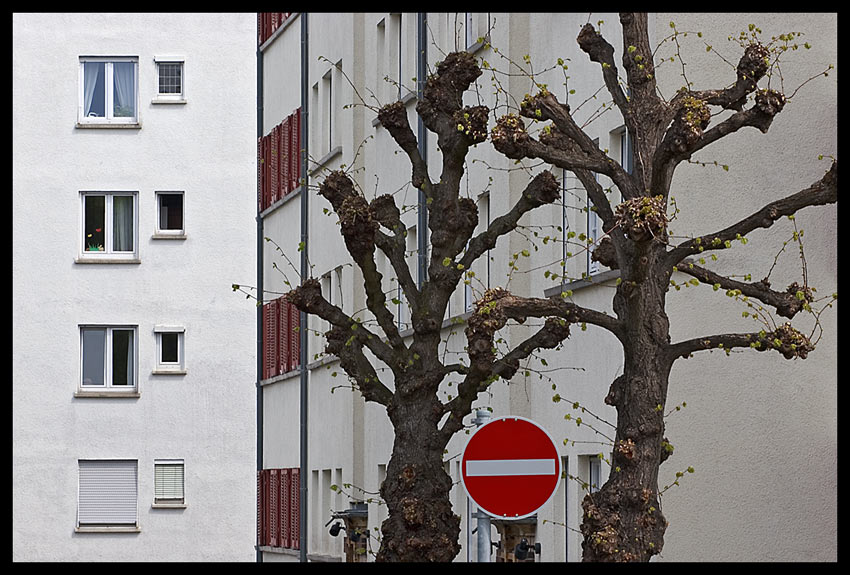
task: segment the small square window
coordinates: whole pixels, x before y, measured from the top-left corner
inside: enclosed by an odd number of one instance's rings
[[[184,194],[181,192],[157,192],[157,210],[158,212],[156,234],[167,235],[182,236],[184,233]]]
[[[158,65],[158,94],[163,95],[182,95],[182,73],[183,65],[179,62],[160,62]]]
[[[185,502],[184,484],[185,478],[183,460],[155,460],[154,465],[154,506],[183,506]]]
[[[155,374],[185,374],[184,349],[184,328],[177,326],[161,326],[157,325],[154,329],[156,337],[156,343],[157,353]]]
[[[185,104],[185,89],[185,67],[182,57],[168,56],[158,56],[154,58],[156,66],[156,90],[153,103],[158,104]]]

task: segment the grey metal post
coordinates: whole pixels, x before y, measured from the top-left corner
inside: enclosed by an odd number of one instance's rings
[[[307,314],[301,310],[299,335],[300,341],[300,356],[299,360],[300,376],[300,477],[299,558],[300,562],[307,562],[308,490],[308,400],[308,372],[306,364],[308,355],[307,320]],[[307,168],[307,152],[309,111],[308,106],[308,21],[306,13],[300,13],[301,33],[301,143],[302,147],[300,160],[302,177],[300,194],[301,210],[301,239],[303,247],[301,253],[301,281],[308,277],[309,272],[308,259],[308,202],[309,196],[307,184],[308,179]]]
[[[477,519],[477,562],[490,562],[491,548],[491,527],[490,516],[478,507],[476,515]],[[480,409],[476,411],[476,416],[473,422],[479,427],[490,421],[491,416],[490,412],[485,409]]]

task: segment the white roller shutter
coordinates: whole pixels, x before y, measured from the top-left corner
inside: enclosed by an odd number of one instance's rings
[[[155,466],[155,501],[163,503],[182,503],[184,500],[184,465],[182,461],[156,461]]]
[[[137,460],[79,460],[79,498],[78,521],[80,526],[89,525],[137,525]]]

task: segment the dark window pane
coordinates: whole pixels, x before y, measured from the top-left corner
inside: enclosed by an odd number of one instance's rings
[[[106,117],[105,94],[105,63],[101,62],[87,62],[83,64],[84,68],[83,93],[84,103],[83,101],[84,115],[87,117]]]
[[[159,94],[180,94],[182,91],[182,64],[178,63],[160,63],[158,67],[159,69]]]
[[[113,113],[114,117],[135,117],[136,98],[135,75],[135,62],[115,62],[113,65]]]
[[[84,202],[84,215],[85,219],[84,228],[84,241],[85,251],[103,251],[105,239],[105,196],[86,195]]]
[[[115,251],[133,251],[134,248],[133,243],[134,239],[133,226],[134,222],[133,209],[134,200],[132,196],[116,196],[112,197],[113,205],[113,245],[112,249]]]
[[[112,333],[113,346],[112,362],[113,366],[112,373],[112,385],[117,386],[127,386],[133,384],[133,354],[134,350],[133,341],[133,331],[115,329]]]
[[[161,333],[161,363],[176,363],[179,361],[178,356],[178,333]]]
[[[183,229],[183,194],[159,194],[160,202],[160,230],[179,230]]]
[[[105,351],[106,329],[82,329],[82,336],[83,355],[82,364],[82,386],[102,386],[106,383],[104,382],[105,362]]]

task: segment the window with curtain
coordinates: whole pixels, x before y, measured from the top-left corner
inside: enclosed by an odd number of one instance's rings
[[[137,243],[136,238],[136,193],[118,192],[83,192],[82,197],[83,226],[82,253],[87,256],[101,254],[135,256]]]
[[[80,57],[80,103],[79,124],[133,124],[138,122],[138,61],[136,57],[126,58]]]
[[[85,326],[80,328],[81,334],[81,380],[80,385],[82,390],[117,391],[130,391],[136,389],[136,326]]]

